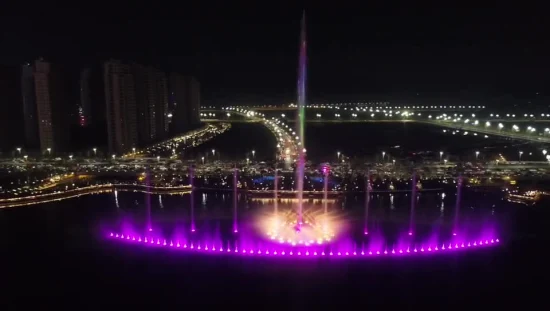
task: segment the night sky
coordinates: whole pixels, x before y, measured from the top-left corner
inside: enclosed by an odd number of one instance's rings
[[[313,100],[335,100],[339,101],[389,99],[398,96],[452,97],[513,98],[528,101],[548,95],[549,49],[549,36],[543,32],[550,28],[541,8],[504,8],[499,6],[471,9],[452,7],[441,9],[418,6],[378,6],[337,8],[337,2],[327,2],[327,8],[306,6],[309,51],[309,97]],[[53,18],[21,16],[0,19],[0,63],[16,64],[42,56],[48,60],[82,66],[113,58],[154,65],[164,70],[196,75],[201,80],[204,103],[234,102],[251,103],[256,102],[278,104],[294,100],[295,96],[299,22],[304,6],[275,7],[271,5],[257,6],[187,7],[181,2],[180,7],[134,8],[108,16],[97,16],[85,11],[58,14]]]

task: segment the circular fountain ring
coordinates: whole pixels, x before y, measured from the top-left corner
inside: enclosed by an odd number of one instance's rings
[[[151,237],[110,233],[107,237],[120,243],[133,244],[137,246],[163,248],[176,250],[189,253],[234,256],[240,256],[270,258],[317,258],[322,257],[361,258],[391,257],[408,256],[419,256],[441,254],[448,254],[492,247],[500,244],[500,240],[495,238],[491,239],[481,239],[475,241],[437,245],[424,245],[420,244],[415,246],[398,249],[347,249],[347,248],[327,250],[324,246],[317,245],[300,248],[291,247],[287,245],[274,245],[261,248],[253,247],[236,248],[225,247],[219,244],[206,242],[202,243],[194,243],[188,244],[181,241],[176,241],[159,238]]]

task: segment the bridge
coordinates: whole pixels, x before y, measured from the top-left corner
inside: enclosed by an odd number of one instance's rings
[[[342,114],[336,113],[334,118],[328,118],[324,117],[320,114],[316,114],[316,117],[306,116],[306,123],[371,123],[414,122],[428,124],[451,129],[456,132],[469,133],[478,133],[487,136],[495,136],[525,141],[543,143],[550,143],[550,119],[546,119],[550,114],[542,116],[542,119],[535,119],[533,116],[526,119],[517,119],[513,117],[509,119],[502,119],[499,114],[492,118],[476,118],[476,114],[472,114],[471,120],[461,114],[454,113],[452,117],[444,113],[438,116],[429,114],[415,113],[407,111],[392,111],[374,110],[374,112],[362,113],[355,113],[355,110],[350,110],[347,116],[342,117]],[[249,121],[240,119],[240,120],[233,118],[231,114],[220,117],[220,110],[209,109],[202,112],[209,117],[202,120],[206,122],[252,122],[253,119]],[[514,124],[510,125],[513,122],[520,122],[524,123],[533,122],[533,125],[522,125],[523,132],[519,126]],[[296,118],[290,116],[283,119],[288,123],[294,123]],[[548,127],[539,128],[542,123],[548,123]],[[538,123],[539,130],[536,129],[535,121]],[[258,113],[264,116],[266,115],[259,112]],[[309,109],[309,115],[312,109]],[[507,122],[505,126],[503,122]]]

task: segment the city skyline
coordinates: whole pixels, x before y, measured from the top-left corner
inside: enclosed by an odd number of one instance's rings
[[[133,62],[112,60],[78,69],[39,58],[31,63],[26,63],[20,66],[0,66],[0,76],[1,80],[0,95],[8,104],[4,112],[3,133],[4,138],[0,141],[0,151],[8,154],[16,149],[25,149],[26,153],[49,155],[89,151],[93,148],[103,154],[123,154],[187,131],[199,125],[200,85],[197,79],[172,72],[168,73],[159,70],[154,67],[141,65]]]
[[[463,8],[443,10],[411,5],[388,9],[373,4],[373,9],[306,8],[310,33],[310,91],[312,100],[358,100],[362,98],[380,96],[382,100],[392,100],[391,96],[406,98],[417,94],[423,99],[431,97],[446,99],[461,95],[464,100],[482,100],[498,104],[535,102],[538,96],[548,96],[543,77],[549,65],[547,60],[548,40],[543,32],[547,22],[533,10],[526,12],[501,8],[472,12]],[[125,59],[146,65],[152,65],[164,71],[174,71],[196,76],[203,87],[203,101],[210,104],[263,101],[280,103],[291,100],[294,94],[294,69],[297,65],[294,55],[296,44],[295,34],[303,7],[298,6],[257,11],[253,8],[236,10],[229,13],[214,9],[202,10],[194,8],[180,17],[157,18],[153,11],[146,19],[139,14],[120,16],[128,21],[121,24],[120,19],[85,17],[44,25],[44,29],[35,29],[23,20],[5,21],[22,27],[4,27],[16,31],[5,38],[12,49],[0,52],[2,62],[20,63],[41,56],[53,61],[60,60],[82,65],[100,60]],[[75,23],[75,30],[64,27],[67,22]]]

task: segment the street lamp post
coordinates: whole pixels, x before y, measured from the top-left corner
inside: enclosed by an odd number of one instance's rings
[[[21,148],[19,147],[15,149],[18,151],[19,155],[21,155]]]
[[[69,155],[69,160],[72,160],[73,156],[74,155]]]
[[[442,157],[444,152],[442,151],[440,151],[439,153],[440,159],[440,163],[442,161]]]
[[[202,161],[203,166],[205,162],[205,157],[203,156],[201,159]]]
[[[252,150],[252,154],[254,160],[255,158],[255,150]]]
[[[340,153],[341,155],[340,151],[337,151],[337,158],[339,161],[340,157]]]
[[[385,151],[382,151],[382,162],[384,162],[385,154],[386,154]]]
[[[94,153],[94,158],[97,154],[97,148],[93,147],[95,148],[92,149]]]
[[[476,158],[476,160],[478,160],[480,152],[478,151],[475,152]]]
[[[47,148],[46,150],[47,150],[49,156],[51,156],[51,148]]]
[[[518,155],[519,153],[519,162],[521,162],[521,158],[523,153],[523,151],[519,151]]]

